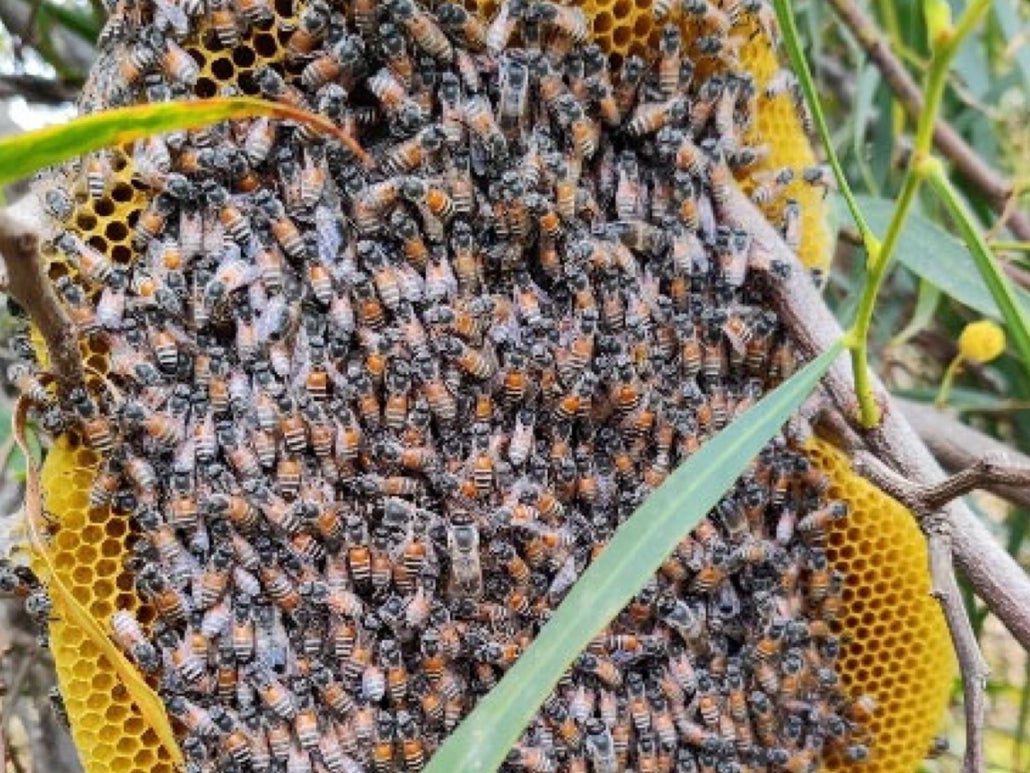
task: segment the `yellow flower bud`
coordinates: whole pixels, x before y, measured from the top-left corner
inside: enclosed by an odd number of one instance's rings
[[[960,354],[966,360],[979,363],[986,363],[996,358],[1004,351],[1006,342],[1004,330],[996,323],[990,320],[980,320],[967,325],[959,337],[958,344]]]
[[[937,48],[947,43],[954,31],[950,4],[945,0],[924,0],[924,11],[930,48]]]

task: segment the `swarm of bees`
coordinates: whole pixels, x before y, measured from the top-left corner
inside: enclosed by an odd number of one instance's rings
[[[793,371],[794,354],[753,265],[778,273],[726,209],[728,191],[764,154],[742,140],[755,117],[757,87],[734,56],[745,27],[775,23],[765,1],[660,3],[668,18],[712,15],[719,33],[691,37],[667,23],[653,63],[632,55],[617,63],[591,42],[584,12],[552,1],[506,0],[489,21],[455,3],[309,1],[288,26],[264,0],[138,0],[117,3],[103,38],[122,67],[101,90],[105,104],[183,99],[199,93],[198,39],[231,49],[257,29],[285,41],[280,63],[259,65],[241,89],[323,114],[356,140],[345,147],[301,125],[259,118],[141,141],[130,150],[134,184],[147,200],[132,225],[130,255],[112,257],[75,230],[75,196],[99,199],[107,192],[110,154],[96,154],[43,196],[56,228],[51,248],[68,266],[55,283],[81,334],[107,353],[107,373],[58,403],[26,346],[14,376],[51,431],[73,433],[104,458],[89,503],[127,518],[139,535],[128,563],[139,594],[158,614],[151,625],[122,609],[107,623],[114,641],[159,687],[194,771],[417,771],[474,705],[510,668],[612,533],[675,467]],[[810,771],[830,752],[855,763],[868,757],[870,699],[846,694],[836,669],[844,576],[828,566],[826,528],[847,515],[846,504],[826,499],[827,481],[786,437],[777,437],[625,610],[578,657],[506,760],[511,771]],[[781,199],[795,176],[818,185],[817,171],[784,169],[753,180],[756,203],[784,206],[786,237],[798,240],[797,206]]]

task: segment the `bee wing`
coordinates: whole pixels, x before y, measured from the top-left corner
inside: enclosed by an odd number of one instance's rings
[[[155,25],[160,30],[172,30],[174,37],[181,40],[189,34],[189,20],[185,13],[178,5],[167,0],[155,0],[157,11],[155,15]]]
[[[338,207],[334,208],[323,202],[315,207],[314,219],[317,236],[318,256],[321,262],[325,265],[331,267],[338,263],[345,236],[340,224],[342,215]]]

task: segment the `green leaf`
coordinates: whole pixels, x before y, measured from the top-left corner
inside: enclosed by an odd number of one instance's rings
[[[39,4],[39,10],[40,16],[51,16],[56,22],[69,31],[75,34],[89,44],[94,45],[100,32],[101,28],[93,14],[76,8],[45,0],[36,0]]]
[[[285,104],[247,97],[233,97],[132,106],[79,117],[59,126],[53,126],[0,139],[0,185],[31,175],[40,169],[104,147],[126,143],[145,136],[180,129],[196,128],[226,120],[258,116],[268,116],[311,124],[324,134],[337,139],[365,161],[369,158],[352,137],[325,118]]]
[[[853,219],[867,249],[871,254],[877,239],[867,225],[862,212],[855,199],[836,153],[834,143],[830,135],[815,83],[803,51],[790,0],[772,0],[782,33],[785,47],[788,53],[793,70],[797,77],[825,151],[829,163],[834,173],[841,194],[847,203]]]
[[[928,281],[924,279],[919,282],[919,286],[916,305],[906,326],[889,341],[890,346],[901,346],[917,335],[932,324],[941,294],[940,289]]]
[[[611,542],[577,582],[531,646],[434,755],[426,773],[487,773],[497,769],[569,664],[645,584],[678,543],[722,497],[743,470],[809,394],[844,346],[841,340],[704,445],[669,477],[618,530]]]
[[[965,244],[935,223],[915,213],[909,213],[897,247],[897,257],[909,270],[936,286],[947,295],[982,314],[999,320],[1003,318],[991,293],[977,269]],[[874,231],[883,233],[889,222],[895,206],[893,201],[859,194],[858,202]],[[1015,293],[1018,303],[1026,309],[1030,309],[1030,293],[1017,287]]]

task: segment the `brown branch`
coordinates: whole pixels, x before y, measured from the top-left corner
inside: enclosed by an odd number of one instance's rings
[[[1013,466],[1030,467],[1030,457],[963,423],[951,414],[938,410],[930,405],[895,397],[894,400],[923,441],[946,470],[954,472],[968,467],[978,459],[991,454],[1007,454]],[[1015,504],[1030,508],[1030,487],[1005,485],[986,482],[982,487],[995,495]]]
[[[6,211],[0,209],[0,255],[6,266],[8,277],[8,291],[38,327],[47,345],[52,371],[62,389],[66,392],[84,384],[83,368],[75,327],[65,312],[43,270],[39,250],[39,237],[36,231]]]
[[[825,351],[843,336],[843,332],[803,268],[777,232],[741,192],[734,190],[728,195],[723,214],[745,228],[751,235],[756,271],[775,260],[793,267],[792,275],[786,282],[771,272],[766,275],[772,300],[802,356],[813,357]],[[954,557],[959,568],[969,580],[974,590],[1024,647],[1030,651],[1030,578],[961,500],[955,500],[946,509],[953,532],[952,538]],[[852,429],[869,450],[894,469],[912,480],[934,482],[944,477],[944,472],[892,401],[880,382],[874,377],[874,389],[886,411],[881,426],[871,431]],[[823,383],[839,410],[850,419],[855,412],[854,385],[849,362],[842,357],[828,371]]]
[[[977,487],[980,480],[1000,475],[1008,480],[1013,477],[1027,478],[1027,471],[1001,467],[995,460],[984,459],[956,475],[932,485],[919,485],[895,472],[873,455],[862,452],[855,457],[855,470],[906,505],[919,517],[921,527],[928,540],[929,564],[933,595],[941,605],[955,648],[962,676],[966,725],[966,743],[964,770],[973,773],[984,770],[983,735],[985,704],[984,692],[989,670],[980,650],[971,623],[963,605],[952,562],[951,525],[943,508],[954,499]]]
[[[937,149],[954,164],[959,173],[986,196],[995,211],[1008,214],[1007,226],[1019,239],[1030,240],[1030,219],[1025,213],[1017,211],[1010,203],[1015,193],[1011,182],[984,161],[950,124],[939,119],[934,132],[934,143]],[[829,0],[844,24],[854,35],[871,60],[880,71],[910,116],[919,116],[923,103],[923,96],[919,87],[911,77],[902,62],[895,57],[886,38],[873,21],[851,0]]]
[[[1008,463],[1007,454],[999,454],[992,452],[953,475],[935,483],[921,485],[895,475],[893,479],[882,477],[883,470],[876,469],[880,462],[870,455],[863,452],[855,457],[856,470],[867,477],[877,477],[876,484],[917,513],[928,514],[936,513],[953,500],[977,489],[984,489],[991,485],[1002,485],[1018,487],[1030,487],[1030,467],[1015,466]]]

